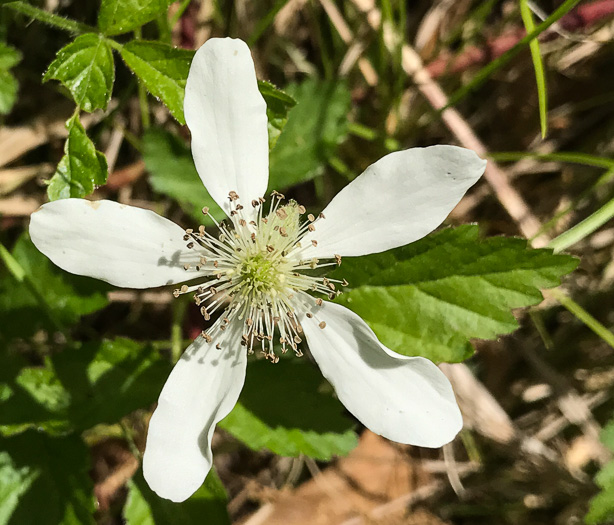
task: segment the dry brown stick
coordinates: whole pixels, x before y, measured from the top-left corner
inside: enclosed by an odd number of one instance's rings
[[[67,112],[54,110],[54,116],[46,115],[37,118],[29,124],[15,127],[6,127],[0,128],[0,167],[4,166],[20,157],[29,151],[53,139],[67,137],[67,132],[64,121],[71,115]],[[86,129],[102,120],[106,114],[116,107],[117,103],[113,100],[105,113],[97,111],[91,114],[84,114],[81,118],[81,122]],[[57,117],[56,113],[62,113],[62,117]]]
[[[418,89],[428,101],[435,111],[441,111],[442,120],[462,145],[485,157],[488,153],[487,149],[458,111],[453,108],[444,109],[448,102],[448,98],[438,84],[433,80],[425,69],[419,56],[408,44],[402,46],[402,68],[414,81]],[[540,223],[526,204],[521,196],[509,182],[506,175],[496,162],[489,160],[484,176],[494,191],[499,201],[516,223],[522,234],[529,238],[535,237],[540,229]],[[345,43],[351,42],[352,33],[336,6],[329,0],[319,0]],[[381,23],[381,15],[372,0],[352,0],[358,9],[365,14],[366,19],[373,30],[379,30]],[[384,28],[384,40],[390,47],[394,47],[394,36]],[[544,246],[548,240],[543,234],[533,240],[533,244],[537,247]]]
[[[365,57],[360,56],[364,50],[363,44],[354,42],[354,35],[336,6],[331,0],[320,0],[321,4],[340,36],[344,43],[348,45],[348,52],[341,65],[340,69],[342,74],[349,71],[348,63],[355,57],[358,63],[359,68],[368,85],[373,86],[377,84],[379,77],[372,65]]]
[[[504,34],[486,38],[482,46],[467,46],[458,54],[452,55],[444,52],[425,66],[429,74],[435,78],[447,74],[457,74],[476,66],[482,65],[499,57],[512,48],[526,35],[526,29],[519,27],[507,30]],[[559,20],[558,24],[566,31],[576,31],[580,29],[587,29],[599,22],[611,18],[614,13],[614,0],[600,0],[590,3],[582,4]],[[556,37],[558,32],[552,27],[545,36],[549,38]]]
[[[30,180],[40,175],[47,175],[53,172],[54,167],[48,163],[17,167],[16,168],[0,169],[0,195],[6,195],[12,192]]]
[[[534,435],[535,438],[543,442],[549,441],[566,428],[572,423],[569,418],[563,415],[556,418],[544,424],[541,429],[537,431]],[[608,393],[604,391],[588,396],[586,395],[582,396],[583,401],[591,410],[600,405],[609,399]]]
[[[15,196],[2,199],[0,199],[0,216],[24,217],[28,216],[39,208],[42,202],[34,198],[29,198],[21,196]]]

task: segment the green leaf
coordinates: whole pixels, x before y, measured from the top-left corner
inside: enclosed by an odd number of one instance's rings
[[[21,1],[16,1],[2,5],[6,7],[46,24],[69,32],[75,34],[86,32],[90,32],[95,29],[81,23],[51,13]]]
[[[88,474],[89,466],[89,451],[79,437],[74,435],[60,438],[54,438],[35,431],[29,431],[17,436],[6,438],[0,437],[0,525],[48,524],[61,525],[83,525],[94,524],[94,511],[93,484]]]
[[[0,114],[8,114],[15,103],[18,89],[18,82],[9,70],[21,61],[22,57],[21,53],[17,50],[5,44],[0,42]]]
[[[54,200],[73,197],[82,197],[94,192],[95,186],[104,184],[107,179],[107,164],[104,154],[96,150],[94,145],[87,135],[76,113],[67,121],[68,137],[65,144],[64,155],[58,165],[55,173],[50,181],[47,192],[50,200]]]
[[[129,491],[127,500],[124,510],[124,518],[127,525],[156,525],[168,523],[175,525],[192,525],[198,523],[205,523],[209,525],[230,525],[230,519],[226,510],[227,498],[225,490],[213,469],[207,477],[203,485],[187,500],[181,503],[176,503],[160,498],[147,485],[140,470],[128,484]]]
[[[614,461],[610,461],[596,474],[595,481],[602,490],[590,501],[589,510],[585,518],[585,522],[589,525],[596,525],[608,522],[614,518]],[[607,448],[614,452],[614,418],[604,427],[601,433],[601,441]]]
[[[164,104],[168,107],[171,113],[181,124],[185,124],[183,113],[183,104],[185,88],[187,78],[194,51],[177,48],[160,42],[150,41],[133,40],[120,49],[122,57],[131,70],[137,75],[151,94],[161,99]]]
[[[76,104],[86,111],[91,112],[98,108],[106,109],[112,93],[115,72],[112,51],[104,38],[100,35],[89,33],[80,36],[59,51],[55,59],[50,65],[43,78],[44,83],[52,78],[63,83],[71,93]]]
[[[258,87],[266,103],[267,107],[269,150],[273,149],[287,121],[289,110],[296,105],[296,101],[292,97],[269,82],[265,81],[258,81]]]
[[[311,179],[323,173],[325,165],[335,154],[338,147],[345,139],[348,133],[347,115],[349,111],[351,102],[349,90],[343,82],[326,82],[310,79],[298,85],[289,85],[287,91],[298,103],[290,113],[283,131],[270,155],[270,168],[269,189],[280,190]]]
[[[546,79],[544,70],[544,66],[540,50],[539,40],[535,38],[529,42],[529,46],[534,67],[538,94],[540,122],[542,138],[545,138],[547,133],[547,98]],[[527,33],[530,33],[535,30],[535,24],[530,6],[527,0],[519,0],[521,16]]]
[[[209,195],[196,171],[190,150],[181,138],[159,128],[150,128],[143,137],[143,157],[146,167],[150,174],[149,180],[152,187],[156,192],[166,195],[176,200],[182,205],[183,209],[199,222],[203,221],[202,207],[209,207],[213,216],[221,219],[224,215],[217,204]]]
[[[470,338],[492,339],[515,330],[519,326],[511,310],[539,303],[543,299],[539,289],[558,286],[561,277],[574,269],[578,262],[573,256],[553,255],[550,249],[531,250],[524,239],[497,237],[479,240],[477,225],[467,225],[453,229],[446,229],[399,249],[356,259],[346,258],[335,274],[348,280],[353,288],[339,297],[338,301],[360,315],[370,326],[386,346],[403,355],[420,355],[435,361],[457,362],[467,358],[473,353]]]
[[[344,415],[344,408],[332,395],[331,391],[323,392],[321,387],[325,382],[317,369],[309,364],[295,359],[282,359],[275,365],[263,360],[249,362],[246,382],[237,406],[219,425],[254,450],[268,449],[277,454],[294,457],[303,454],[322,460],[328,460],[334,455],[345,455],[357,445],[357,436],[353,430],[354,422]]]
[[[98,27],[105,35],[114,35],[124,33],[138,28],[157,17],[166,13],[169,6],[174,0],[102,0],[98,18]]]
[[[64,327],[77,323],[83,316],[104,308],[108,303],[106,292],[110,287],[99,281],[70,274],[59,269],[46,257],[38,251],[26,235],[22,235],[16,243],[12,251],[12,257],[23,273],[22,279],[17,280],[0,266],[0,317],[2,321],[2,334],[0,338],[28,337],[40,329],[52,330],[56,329],[54,321]],[[52,319],[49,318],[47,310],[52,311]]]
[[[159,355],[152,347],[121,338],[110,341],[106,340],[83,344],[79,347],[67,348],[44,361],[41,367],[20,367],[20,362],[9,354],[0,355],[4,366],[0,374],[0,380],[4,393],[0,398],[0,433],[10,434],[22,431],[30,426],[52,433],[63,433],[75,430],[81,431],[102,423],[114,423],[136,409],[146,407],[155,401],[171,369],[170,363]]]

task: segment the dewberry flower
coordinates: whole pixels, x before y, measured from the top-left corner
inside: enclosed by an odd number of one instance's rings
[[[486,163],[473,152],[450,145],[400,151],[385,156],[343,189],[318,216],[307,214],[304,207],[276,192],[265,197],[268,181],[268,147],[266,105],[258,90],[253,62],[247,45],[238,39],[211,39],[196,52],[187,81],[184,109],[191,135],[194,161],[203,184],[228,217],[218,224],[206,208],[202,212],[218,229],[213,235],[201,227],[185,230],[154,212],[112,202],[69,199],[47,203],[31,216],[30,233],[34,244],[57,265],[72,273],[94,277],[122,287],[143,288],[179,284],[174,295],[191,294],[203,313],[205,330],[184,353],[165,384],[149,426],[143,465],[146,481],[161,497],[183,502],[201,485],[212,465],[211,440],[216,424],[232,410],[243,387],[249,354],[256,353],[276,362],[280,353],[293,352],[299,357],[305,345],[345,406],[364,426],[396,442],[436,448],[454,439],[463,422],[449,382],[433,363],[423,358],[398,355],[381,344],[371,329],[355,314],[332,300],[347,282],[321,277],[313,269],[341,264],[343,258],[379,252],[411,243],[435,229],[482,174]]]

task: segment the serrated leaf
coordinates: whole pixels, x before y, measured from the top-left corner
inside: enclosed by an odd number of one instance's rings
[[[151,94],[161,99],[171,113],[180,123],[185,124],[183,113],[183,104],[186,81],[194,51],[177,48],[160,42],[151,41],[133,40],[121,48],[121,55],[128,66],[139,78]]]
[[[18,88],[18,84],[10,69],[20,62],[22,57],[21,53],[15,49],[5,44],[0,42],[0,114],[8,114],[12,108],[16,99]]]
[[[76,430],[81,431],[102,423],[114,423],[136,409],[145,407],[155,401],[171,369],[170,363],[161,357],[152,347],[121,338],[83,344],[79,347],[67,348],[44,361],[43,366],[35,367],[27,366],[22,368],[14,356],[0,354],[0,360],[4,365],[0,374],[0,385],[4,385],[4,394],[0,398],[0,433],[11,434],[22,431],[30,426],[55,434]]]
[[[511,310],[536,304],[542,300],[540,289],[555,287],[560,283],[560,278],[577,267],[577,259],[564,255],[554,255],[550,249],[531,250],[524,239],[497,237],[479,240],[477,226],[468,225],[453,229],[447,229],[402,248],[357,259],[347,258],[336,273],[349,281],[352,288],[338,298],[338,302],[350,308],[365,320],[386,346],[401,354],[423,356],[435,361],[455,362],[463,360],[473,354],[470,338],[491,339],[513,331],[519,326]]]
[[[205,523],[209,525],[230,525],[230,520],[226,508],[227,500],[226,491],[213,469],[207,477],[203,485],[187,500],[181,503],[176,503],[160,498],[147,485],[140,470],[128,484],[129,492],[124,511],[124,518],[127,525],[156,525],[168,523],[175,525],[192,525],[196,523]]]
[[[19,282],[0,266],[0,317],[2,321],[2,329],[0,338],[28,337],[40,329],[53,330],[57,328],[47,314],[46,309],[53,311],[53,319],[64,327],[77,323],[83,316],[104,308],[108,303],[106,292],[110,287],[102,282],[70,274],[59,269],[46,257],[40,253],[25,234],[16,243],[11,254],[26,275],[33,289],[24,282]]]
[[[43,81],[54,79],[60,81],[71,93],[76,104],[86,111],[91,112],[99,108],[105,110],[111,97],[115,73],[112,51],[104,38],[100,35],[89,33],[80,36],[59,51],[43,77]]]
[[[279,455],[295,457],[302,454],[321,460],[328,460],[335,455],[345,455],[357,445],[357,436],[353,430],[354,424],[345,414],[342,404],[332,396],[332,392],[322,392],[324,382],[318,370],[309,364],[290,359],[283,359],[274,365],[265,361],[249,362],[246,382],[237,406],[219,425],[254,450],[267,449]]]
[[[96,150],[94,145],[87,135],[77,115],[76,114],[67,121],[68,137],[65,144],[64,155],[58,165],[55,173],[50,181],[47,192],[50,200],[54,200],[73,197],[83,197],[93,192],[96,186],[104,184],[107,179],[107,164],[104,154]]]
[[[294,84],[288,86],[287,91],[297,102],[296,106],[290,111],[286,125],[270,155],[270,168],[269,189],[282,189],[311,179],[321,174],[326,164],[347,136],[348,130],[348,122],[347,118],[351,101],[349,90],[343,82],[326,82],[310,79],[298,85]]]
[[[93,484],[88,474],[89,466],[89,451],[79,437],[74,435],[54,439],[36,431],[30,431],[8,438],[0,437],[0,525],[44,524],[73,525],[86,525],[95,523],[93,515],[95,510],[93,494]]]
[[[268,132],[269,142],[269,150],[273,149],[287,121],[289,110],[297,104],[295,99],[269,82],[265,81],[258,81],[258,87],[267,105]]]
[[[182,139],[173,134],[158,128],[152,128],[146,132],[143,138],[143,157],[146,167],[150,174],[149,180],[152,187],[156,192],[169,196],[181,204],[184,210],[192,216],[199,223],[203,221],[202,207],[208,206],[213,216],[221,219],[224,215],[217,204],[210,196],[204,186],[197,172],[193,162],[190,150]]]
[[[174,0],[102,0],[98,18],[98,27],[105,35],[114,35],[124,33],[138,28],[157,17],[166,13],[169,6]]]

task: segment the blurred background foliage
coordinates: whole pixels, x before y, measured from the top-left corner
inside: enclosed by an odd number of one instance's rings
[[[614,126],[613,0],[451,0],[423,1],[322,0],[236,1],[181,0],[39,0],[0,3],[0,420],[0,524],[81,524],[314,523],[543,524],[606,523],[614,518],[612,391],[614,387],[614,264]],[[173,363],[202,328],[197,308],[163,289],[143,292],[124,290],[62,272],[36,250],[26,234],[29,215],[46,200],[93,195],[152,209],[187,227],[202,219],[202,206],[216,207],[196,175],[182,112],[183,89],[193,51],[213,35],[242,37],[252,49],[269,119],[271,189],[281,190],[317,214],[338,191],[379,157],[397,149],[443,143],[462,144],[489,158],[489,172],[452,213],[444,229],[408,247],[344,263],[337,271],[351,286],[338,300],[363,316],[386,345],[401,353],[424,355],[444,364],[465,415],[466,429],[441,453],[385,443],[355,424],[308,359],[282,359],[276,366],[254,360],[239,405],[222,423],[214,441],[216,469],[192,498],[180,505],[161,500],[147,488],[139,469],[149,415]],[[539,289],[551,288],[543,302]]]

